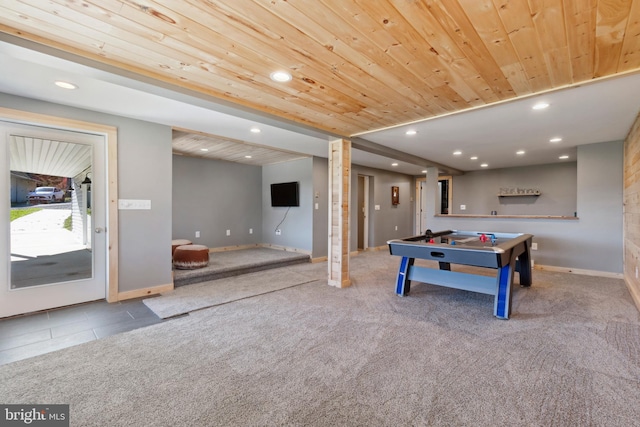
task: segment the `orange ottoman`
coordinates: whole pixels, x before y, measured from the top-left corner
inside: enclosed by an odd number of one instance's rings
[[[209,247],[202,245],[182,245],[177,247],[173,255],[173,264],[176,269],[196,269],[206,267],[209,262]]]
[[[172,257],[177,247],[184,245],[191,245],[192,243],[191,241],[184,239],[174,239],[176,240],[172,240]]]

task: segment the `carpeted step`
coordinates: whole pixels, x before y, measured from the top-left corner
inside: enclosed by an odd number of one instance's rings
[[[208,266],[204,268],[192,270],[180,270],[174,269],[174,286],[176,287],[213,280],[234,276],[251,273],[259,271],[310,262],[311,260],[310,255],[293,252],[289,252],[263,248],[224,252],[213,252]]]

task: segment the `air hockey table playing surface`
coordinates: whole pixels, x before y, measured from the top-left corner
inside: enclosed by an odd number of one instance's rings
[[[415,281],[487,294],[494,295],[494,316],[503,319],[508,319],[511,311],[511,301],[514,273],[519,272],[520,285],[527,287],[531,285],[532,279],[530,250],[533,234],[448,230],[433,232],[429,230],[422,235],[387,241],[391,255],[402,256],[396,280],[396,295],[409,296],[411,281]],[[451,271],[451,264],[467,265],[495,269],[497,272],[496,277]],[[413,265],[415,259],[424,259],[438,262],[438,269]]]

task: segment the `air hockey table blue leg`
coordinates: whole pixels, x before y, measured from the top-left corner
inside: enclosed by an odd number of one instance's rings
[[[508,265],[502,267],[498,269],[497,282],[497,290],[494,301],[494,316],[501,319],[508,319],[511,312],[512,292],[511,294],[512,289],[513,277],[515,266],[515,262],[513,262]]]
[[[528,243],[529,242],[525,242],[525,250],[519,255],[517,260],[516,269],[519,273],[520,285],[524,287],[530,287],[532,283],[532,277],[531,258],[530,249]]]
[[[409,294],[410,290],[410,281],[408,277],[409,271],[413,265],[416,258],[402,257],[399,268],[396,281],[396,294],[400,296],[405,296]]]

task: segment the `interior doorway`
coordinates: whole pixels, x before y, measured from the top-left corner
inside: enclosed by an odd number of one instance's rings
[[[358,199],[357,203],[358,217],[358,237],[357,242],[358,250],[366,250],[369,246],[369,241],[368,237],[369,233],[369,201],[370,177],[365,175],[358,175]]]
[[[104,231],[107,218],[106,187],[106,136],[0,121],[0,208],[3,212],[0,235],[0,262],[7,266],[0,290],[0,317],[26,313],[105,298],[107,294],[107,235]],[[44,191],[26,191],[36,189]]]
[[[428,209],[428,201],[426,195],[426,177],[421,177],[416,180],[416,195],[415,230],[416,235],[421,234],[429,228],[427,215]],[[438,179],[438,189],[436,194],[435,207],[436,215],[446,215],[450,213],[450,206],[452,199],[452,176],[440,176]]]
[[[415,204],[416,210],[415,215],[415,231],[414,229],[416,235],[423,234],[427,227],[426,224],[427,204],[426,203],[426,178],[421,177],[416,180],[416,188],[415,190],[416,194],[415,199],[417,201]]]

